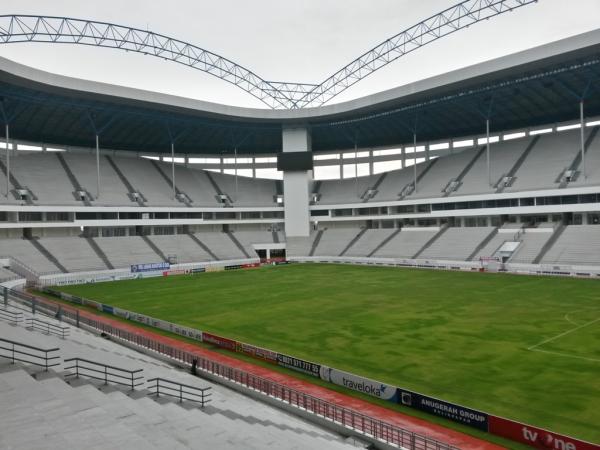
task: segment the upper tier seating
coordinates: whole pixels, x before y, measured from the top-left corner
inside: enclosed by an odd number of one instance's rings
[[[150,160],[139,158],[113,158],[119,169],[135,190],[141,192],[147,201],[146,205],[155,206],[183,206],[180,202],[173,198],[172,190],[169,185]]]
[[[490,180],[488,180],[486,152],[481,145],[417,164],[416,169],[419,179],[416,192],[409,193],[403,190],[414,182],[414,168],[410,167],[381,174],[338,180],[326,180],[319,182],[320,205],[353,204],[399,200],[401,192],[408,199],[438,198],[449,195],[455,198],[465,195],[495,193],[497,183],[515,167],[512,185],[505,187],[504,192],[513,192],[557,188],[561,185],[561,174],[574,164],[580,172],[583,166],[575,160],[580,150],[580,133],[578,129],[553,133],[495,143],[490,145]],[[33,204],[46,205],[81,205],[85,204],[73,194],[75,189],[66,172],[71,171],[75,182],[92,196],[91,206],[137,206],[128,196],[130,189],[141,192],[148,206],[184,207],[186,202],[173,198],[170,163],[125,156],[110,156],[118,170],[112,166],[107,156],[100,156],[100,196],[96,199],[96,159],[94,153],[63,152],[59,154],[47,152],[18,152],[11,159],[12,173],[21,186],[28,187],[36,197]],[[177,163],[175,167],[175,186],[189,198],[188,206],[218,206],[223,204],[216,194],[222,193],[228,196],[232,206],[277,206],[276,200],[281,182],[210,172]],[[593,185],[600,183],[600,137],[595,135],[586,153],[586,179],[581,173],[575,180],[568,183],[569,187]],[[24,202],[11,196],[0,198],[0,203],[17,204]],[[455,189],[444,192],[449,183],[463,175]],[[6,186],[6,178],[0,170],[0,186]],[[586,129],[586,141],[593,131]],[[60,158],[64,158],[66,169],[61,163]],[[531,143],[531,151],[524,153]],[[372,193],[365,195],[370,188]],[[409,153],[406,160],[411,161]]]
[[[217,193],[210,181],[205,171],[189,168],[179,165],[175,165],[175,175],[176,187],[181,191],[187,195],[192,202],[191,206],[197,207],[204,206],[215,206],[218,202],[216,197]],[[169,179],[171,179],[171,165],[164,163],[158,163],[162,169],[163,173],[167,174]]]
[[[52,153],[29,153],[15,152],[10,162],[11,169],[11,173],[16,179],[20,183],[21,187],[27,187],[38,199],[35,203],[50,205],[82,205],[81,201],[76,199],[73,193],[74,189],[56,155]],[[9,198],[9,203],[21,203],[11,195]],[[6,197],[1,197],[3,203]]]
[[[217,173],[210,173],[210,175],[223,193],[227,194],[232,202],[232,206],[277,206],[276,199],[277,192],[276,185],[276,181],[264,179],[254,179],[246,177],[238,176],[236,181],[236,176]]]
[[[340,180],[322,180],[319,191],[320,197],[318,204],[362,203],[361,196],[375,184],[380,175],[373,175],[371,176]]]
[[[579,147],[579,131],[575,130],[571,130],[541,136],[519,169],[516,173],[516,179],[512,185],[503,191],[510,192],[528,190],[558,188],[559,185],[556,180],[560,173],[571,164]]]
[[[479,148],[472,148],[456,154],[443,157],[440,157],[428,172],[423,177],[417,185],[417,191],[412,193],[408,198],[422,198],[439,197],[443,196],[443,190],[450,181],[458,176],[465,167],[475,156]],[[415,170],[411,168],[407,170]]]
[[[403,189],[408,185],[414,182],[414,167],[409,167],[404,169],[388,172],[378,188],[378,191],[372,201],[389,201],[398,200]],[[425,169],[429,166],[430,162],[425,162],[417,164],[417,177],[419,177]],[[419,183],[416,187],[419,188]]]
[[[531,142],[533,138],[528,138],[490,144],[490,175],[491,187],[488,181],[487,166],[487,160],[485,152],[480,156],[462,180],[462,184],[456,191],[451,193],[452,196],[479,194],[494,192],[493,186],[499,181],[502,176],[507,174],[512,168]]]
[[[494,229],[494,227],[450,227],[426,249],[419,255],[419,259],[466,260],[474,251],[477,247]]]
[[[582,264],[600,265],[600,226],[596,225],[573,225],[566,228],[554,244],[544,256],[541,262],[545,264],[571,264],[575,265]]]
[[[587,178],[584,178],[582,173],[575,181],[568,184],[572,187],[592,185],[596,185],[600,183],[600,132],[598,132],[585,153],[585,161]],[[582,164],[580,163],[577,170],[582,171]],[[586,130],[586,139],[590,132]]]
[[[108,206],[131,205],[131,201],[127,196],[128,190],[109,163],[105,157],[100,157],[100,184],[101,182],[100,196],[97,198],[97,171],[95,156],[66,152],[62,154],[66,162],[76,176],[82,188],[87,189],[94,198],[93,205],[98,206]]]
[[[130,184],[133,191],[139,192],[146,199],[145,206],[161,206],[184,207],[185,203],[173,198],[171,164],[140,158],[110,156],[112,160],[125,179],[121,178],[106,156],[102,155],[99,160],[100,166],[100,195],[97,197],[97,171],[95,154],[61,152],[60,155],[82,190],[87,191],[91,196],[91,206],[138,206],[128,195],[130,190],[126,184]],[[175,165],[175,182],[177,189],[187,195],[190,201],[189,206],[218,206],[222,204],[218,197],[217,187],[221,193],[227,194],[232,202],[232,206],[276,206],[277,184],[274,180],[254,179],[236,176],[214,173],[210,174],[217,186],[213,186],[206,171],[180,165]],[[71,182],[56,153],[30,153],[16,152],[16,156],[11,159],[11,173],[22,187],[27,187],[38,198],[33,200],[33,204],[48,205],[85,205],[74,195],[75,187]],[[15,198],[12,194],[7,198],[1,195],[0,203],[9,204],[22,204],[22,200]],[[0,186],[6,186],[6,178],[0,170]]]

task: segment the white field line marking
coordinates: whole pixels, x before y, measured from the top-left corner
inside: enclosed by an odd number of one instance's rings
[[[580,356],[563,353],[556,352],[543,350],[539,349],[528,349],[532,351],[539,352],[556,355],[566,357],[579,359],[596,362],[600,362],[600,359],[589,358]]]
[[[555,336],[547,339],[535,345],[531,346],[526,349],[531,350],[532,350],[544,344],[548,343],[566,335],[593,324],[599,321],[600,321],[600,317],[596,319],[566,331]]]
[[[576,322],[568,316],[575,314],[586,311],[593,312],[591,311],[596,311],[599,309],[597,308],[583,308],[585,309],[580,309],[572,311],[564,315],[564,319],[570,323],[576,326],[580,325],[580,324]]]
[[[564,319],[570,323],[577,326],[580,325],[569,318],[569,314],[565,314]]]

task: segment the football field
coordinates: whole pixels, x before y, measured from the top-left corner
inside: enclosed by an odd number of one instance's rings
[[[481,410],[594,442],[600,440],[600,280],[542,277],[341,265],[305,264],[232,271],[61,287],[63,291],[125,309],[232,338]]]

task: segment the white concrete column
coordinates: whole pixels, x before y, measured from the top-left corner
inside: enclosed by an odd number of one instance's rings
[[[101,187],[100,178],[100,158],[99,149],[100,151],[99,144],[99,136],[97,132],[95,136],[96,150],[96,155],[97,185],[96,199],[97,201],[100,197],[100,191]]]
[[[307,237],[310,233],[309,188],[312,180],[312,171],[285,171],[283,176],[284,194],[284,219],[286,236],[297,237]],[[286,153],[289,152],[312,152],[312,146],[310,132],[305,126],[295,126],[285,126],[282,130],[282,151]]]

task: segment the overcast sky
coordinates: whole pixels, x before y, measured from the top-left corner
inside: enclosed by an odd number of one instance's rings
[[[454,4],[457,0],[300,0],[293,1],[271,0],[224,0],[211,2],[186,0],[154,1],[132,0],[103,0],[99,2],[68,0],[1,0],[0,14],[21,14],[54,15],[91,19],[147,29],[189,42],[226,57],[269,80],[318,83],[367,50],[408,27]],[[394,62],[349,89],[333,101],[343,101],[402,85],[417,80],[591,30],[599,26],[600,0],[540,0],[537,4],[524,7],[448,36]],[[262,103],[238,88],[199,71],[154,57],[101,48],[22,43],[0,46],[0,56],[55,73],[238,106],[265,107]]]

